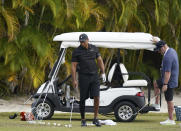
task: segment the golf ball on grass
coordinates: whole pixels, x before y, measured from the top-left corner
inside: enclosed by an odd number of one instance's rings
[[[65,125],[65,127],[70,128],[73,126],[70,124],[67,125]]]
[[[95,125],[91,123],[87,123],[87,126],[93,126]]]
[[[38,124],[43,125],[45,125],[45,122],[40,122],[42,121],[38,122]]]
[[[37,122],[35,121],[27,121],[27,123],[32,124],[37,124]]]

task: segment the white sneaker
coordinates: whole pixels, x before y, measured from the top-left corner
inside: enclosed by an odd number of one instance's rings
[[[152,104],[150,105],[156,109],[156,110],[160,110],[160,105],[158,104]]]
[[[173,120],[168,119],[165,121],[159,123],[162,125],[176,125],[175,121]]]

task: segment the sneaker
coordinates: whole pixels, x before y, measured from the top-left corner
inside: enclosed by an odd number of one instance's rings
[[[86,120],[81,120],[81,126],[83,127],[87,126]]]
[[[158,104],[152,104],[150,105],[156,109],[156,110],[160,110],[160,105]]]
[[[176,124],[174,120],[167,119],[167,120],[159,123],[162,125],[175,125]]]
[[[98,127],[102,126],[101,125],[101,124],[98,119],[94,119],[93,121],[93,125],[94,124]]]

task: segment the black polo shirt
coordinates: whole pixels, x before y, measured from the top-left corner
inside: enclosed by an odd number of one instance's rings
[[[98,70],[97,71],[97,67],[95,59],[97,59],[100,55],[99,51],[97,47],[91,44],[88,44],[88,49],[87,49],[80,45],[80,46],[73,51],[72,56],[72,62],[78,62],[79,64],[80,70],[79,68],[79,73],[84,74],[96,74]]]

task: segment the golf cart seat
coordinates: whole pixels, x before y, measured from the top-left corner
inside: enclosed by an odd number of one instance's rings
[[[120,69],[121,71],[122,77],[124,81],[123,86],[125,87],[126,86],[130,87],[128,86],[134,86],[143,87],[148,85],[148,82],[145,80],[128,80],[129,76],[129,73],[128,73],[126,68],[125,68],[124,64],[121,63],[120,65]]]
[[[116,62],[115,65],[114,63],[110,70],[108,74],[106,85],[100,85],[100,90],[103,91],[109,89],[110,85],[110,84],[112,81],[113,77],[117,64]]]
[[[114,63],[110,70],[108,74],[108,82],[111,83],[113,78],[114,73],[117,65],[117,63]]]

